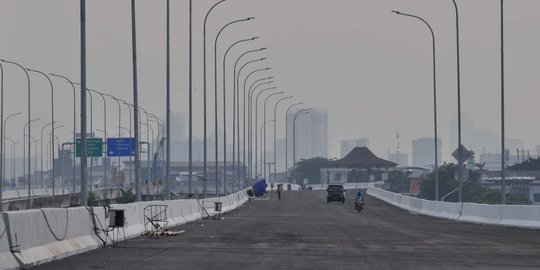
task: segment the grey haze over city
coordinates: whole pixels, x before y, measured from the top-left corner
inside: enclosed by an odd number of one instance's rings
[[[236,49],[236,55],[245,50],[264,47],[269,49],[255,57],[268,57],[265,62],[256,65],[260,68],[273,67],[267,75],[276,77],[276,85],[305,106],[326,110],[328,114],[329,157],[340,157],[339,140],[369,138],[371,149],[379,156],[386,157],[388,152],[396,151],[398,129],[400,151],[410,154],[412,140],[421,137],[433,137],[433,105],[431,67],[431,40],[426,28],[418,22],[389,12],[396,10],[421,16],[433,26],[437,43],[437,67],[439,132],[443,147],[443,161],[454,161],[450,155],[457,145],[455,119],[457,112],[456,55],[454,10],[450,1],[419,0],[340,0],[330,1],[308,0],[275,0],[269,1],[237,0],[224,3],[209,20],[208,30],[212,37],[225,22],[252,16],[257,19],[228,28],[219,43],[220,55],[227,46],[237,40],[257,36],[261,39]],[[500,88],[499,1],[489,0],[461,1],[460,10],[462,77],[463,143],[477,151],[500,153]],[[79,82],[79,1],[55,0],[0,0],[0,58],[16,61],[27,67],[64,75]],[[528,150],[535,156],[540,130],[533,120],[539,115],[540,37],[534,33],[539,22],[540,0],[515,0],[506,2],[506,129],[508,138],[523,140],[508,144],[513,152],[516,147]],[[131,101],[132,85],[130,16],[129,1],[89,0],[87,4],[87,67],[88,87]],[[165,1],[138,0],[137,24],[140,106],[165,118]],[[188,1],[171,1],[172,110],[188,116]],[[202,138],[202,25],[204,14],[213,3],[206,1],[194,1],[194,132],[196,137]],[[13,66],[5,66],[5,114],[26,111],[25,75]],[[55,81],[57,122],[66,126],[57,131],[61,141],[70,140],[72,95],[69,85]],[[39,128],[48,121],[50,95],[47,81],[32,74],[32,117],[41,117]],[[213,66],[209,66],[209,137],[213,132]],[[25,116],[11,124],[7,136],[21,139]],[[102,127],[101,100],[96,100],[94,107],[94,126]],[[284,136],[284,120],[278,126],[278,138]],[[115,104],[109,101],[108,110],[115,114]],[[213,63],[213,52],[209,49],[209,63]],[[232,78],[232,71],[228,70],[228,78]]]

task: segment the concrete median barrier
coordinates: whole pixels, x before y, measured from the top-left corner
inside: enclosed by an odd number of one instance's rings
[[[10,248],[11,244],[8,236],[9,234],[8,229],[4,221],[4,217],[3,214],[0,218],[0,269],[18,269],[20,265],[19,264],[11,252]]]
[[[31,266],[83,252],[97,247],[101,244],[94,234],[91,216],[86,208],[78,207],[79,208],[59,209],[46,209],[9,212],[3,213],[9,229],[7,236],[11,242],[13,254],[23,267]]]
[[[459,203],[432,201],[415,198],[394,193],[371,186],[368,189],[368,194],[374,197],[397,207],[413,212],[425,215],[441,218],[465,222],[482,224],[499,225],[513,227],[536,229],[540,229],[540,206],[520,205],[493,205],[469,203]]]

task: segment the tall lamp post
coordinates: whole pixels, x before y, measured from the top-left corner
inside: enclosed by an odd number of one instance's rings
[[[254,133],[255,141],[254,140],[255,149],[254,154],[255,152],[255,167],[254,165],[255,173],[255,177],[258,177],[258,133],[257,135],[258,127],[258,100],[259,98],[264,92],[272,90],[277,89],[277,87],[270,87],[268,88],[263,89],[256,95],[255,102],[255,108],[254,112],[255,112],[254,120],[255,134]],[[262,174],[262,169],[261,172]]]
[[[52,128],[51,135],[51,151],[53,159],[54,161],[54,136],[55,138],[54,131],[54,126],[55,122],[54,117],[54,87],[52,82],[49,76],[42,72],[38,70],[32,69],[27,68],[27,71],[39,74],[45,77],[48,81],[50,86],[51,94],[51,126],[52,124],[51,130]],[[54,185],[55,173],[54,166],[52,166],[51,171],[53,182],[53,203],[54,201]]]
[[[304,104],[304,102],[298,102],[300,103],[296,103],[289,106],[286,111],[285,118],[286,123],[285,126],[285,169],[287,177],[287,181],[288,179],[288,167],[289,169],[288,162],[288,127],[289,129],[288,118],[289,112],[293,107],[298,106]]]
[[[460,53],[459,30],[459,14],[458,7],[455,1],[456,0],[452,0],[455,10],[456,35],[457,63],[457,92],[458,114],[458,166],[460,173],[458,173],[459,190],[458,197],[458,201],[462,203],[462,199],[463,182],[462,175],[461,171],[463,162],[462,157],[463,159],[463,154],[461,150],[461,119],[461,83],[460,60]]]
[[[2,128],[0,131],[0,156],[1,154],[0,161],[0,174],[2,177],[0,184],[0,212],[2,212],[2,199],[3,187],[5,183],[4,162],[5,142],[4,135],[5,131],[4,122],[4,73],[2,64],[0,62],[0,123],[2,124]]]
[[[428,28],[431,34],[432,40],[432,61],[433,69],[432,67],[433,75],[433,95],[434,117],[434,155],[435,153],[434,159],[435,165],[434,163],[435,185],[435,200],[438,201],[439,199],[439,189],[438,166],[438,140],[437,117],[437,94],[436,87],[437,89],[436,78],[436,44],[434,32],[432,28],[429,23],[422,18],[414,15],[404,13],[397,11],[391,11],[397,14],[417,19],[424,23]]]
[[[266,147],[264,144],[264,138],[266,135],[266,125],[270,123],[275,121],[275,119],[271,119],[273,120],[264,121],[264,122],[261,127],[261,159],[260,161],[261,167],[265,167],[264,168],[263,178],[266,179],[266,165]],[[261,168],[261,172],[263,172],[263,168]],[[269,178],[268,181],[270,180]]]
[[[506,190],[505,167],[505,86],[504,51],[504,1],[500,0],[500,17],[501,47],[501,203],[506,205]]]
[[[228,47],[223,57],[223,67],[222,65],[223,72],[223,76],[222,80],[223,86],[223,126],[224,136],[223,140],[224,144],[224,167],[225,165],[224,173],[225,171],[224,178],[224,182],[226,183],[227,154],[226,152],[227,148],[226,143],[227,145],[227,135],[226,106],[226,61],[228,54],[233,47],[241,43],[251,41],[258,39],[258,37],[254,37],[249,39],[245,39],[237,41]],[[235,96],[234,87],[235,87],[233,84],[233,100],[235,100]],[[223,187],[226,193],[226,186]],[[234,170],[234,162],[233,164],[233,172]],[[234,131],[234,124],[233,126],[233,133]],[[233,139],[233,145],[234,143],[234,137]],[[234,112],[234,105],[233,110]],[[234,151],[234,146],[233,149]]]
[[[261,150],[263,154],[263,164],[263,168],[260,170],[264,172],[264,176],[266,177],[266,166],[264,166],[264,164],[266,164],[267,157],[266,148],[267,144],[266,137],[266,127],[265,127],[262,135],[264,136],[263,139],[263,147]],[[266,121],[266,109],[268,100],[273,96],[282,94],[285,92],[283,91],[279,91],[281,92],[276,92],[271,94],[266,97],[263,108],[263,117],[265,123]]]
[[[0,137],[2,145],[1,152],[1,161],[0,166],[2,166],[1,168],[2,180],[0,184],[0,212],[2,212],[3,211],[2,206],[2,193],[4,189],[5,179],[5,174],[6,176],[5,169],[5,142],[6,138],[5,133],[7,123],[9,119],[13,117],[21,114],[21,112],[15,113],[10,115],[4,119],[3,116],[3,103],[2,106],[2,133]],[[3,79],[3,70],[2,72],[2,81]],[[11,140],[12,141],[12,145],[16,144]],[[14,162],[13,159],[12,162]]]
[[[17,66],[24,71],[25,74],[27,79],[27,110],[28,118],[27,116],[28,122],[27,121],[28,127],[28,139],[27,143],[28,147],[28,161],[29,167],[27,172],[30,177],[30,166],[31,160],[30,156],[31,152],[30,146],[31,142],[31,114],[31,81],[28,73],[26,69],[21,65],[15,62],[0,59],[0,63],[1,62],[12,64]],[[31,192],[29,187],[28,194],[29,199],[31,197]],[[27,205],[29,210],[30,206],[31,208],[31,204],[30,200],[29,200]],[[28,181],[28,184],[30,188],[30,181]],[[23,142],[24,140],[24,135],[23,137]]]
[[[249,61],[242,65],[236,74],[236,102],[235,100],[236,108],[236,123],[237,145],[237,161],[240,165],[240,76],[244,68],[245,68],[251,64],[264,61],[267,58],[261,58],[259,59]],[[244,82],[244,99],[243,106],[244,106],[243,110],[245,115],[245,85],[247,80],[253,73],[258,72],[263,70],[256,70],[247,76]],[[240,166],[236,166],[237,170],[236,177],[240,184]],[[245,140],[245,136],[243,139]],[[245,159],[244,164],[245,166]],[[236,65],[235,68],[236,70]],[[245,126],[245,121],[244,124]]]
[[[296,177],[296,121],[300,116],[305,115],[309,113],[311,109],[305,109],[297,112],[296,113],[294,116],[293,121],[293,178],[294,184],[297,184]]]
[[[246,55],[266,50],[266,48],[261,48],[259,49],[249,50],[243,53],[239,56],[235,62],[233,70],[233,83],[234,87],[233,96],[233,168],[235,168],[233,174],[238,174],[239,170],[235,163],[236,156],[235,155],[235,150],[238,150],[238,163],[239,161],[239,143],[240,145],[239,136],[239,111],[240,113],[239,106],[240,101],[239,94],[239,75],[240,71],[237,72],[237,68],[239,63],[241,59],[243,59]],[[238,144],[237,148],[234,147]],[[244,66],[248,64],[247,62]]]
[[[68,78],[64,76],[51,73],[49,73],[51,76],[60,78],[65,80],[71,85],[73,92],[73,143],[75,143],[76,139],[76,91],[74,83]],[[74,150],[73,152],[73,166],[72,170],[73,170],[72,175],[75,180],[76,166],[76,155]]]
[[[30,137],[30,142],[28,145],[28,167],[27,171],[23,170],[23,179],[25,171],[28,175],[28,179],[24,179],[29,183],[27,184],[28,188],[27,210],[28,209],[30,209],[32,205],[31,198],[31,178],[30,180],[31,170],[30,168],[31,164],[31,149],[30,151],[31,136],[28,135],[29,139]],[[40,118],[36,118],[34,119],[30,119],[25,125],[23,129],[23,141],[25,140],[24,139],[27,135],[25,131],[28,125],[29,132],[30,134],[30,130],[31,122],[40,120],[38,119]],[[25,164],[24,159],[26,158],[23,158],[23,165]],[[23,153],[25,152],[24,150]]]
[[[42,189],[43,187],[43,170],[44,172],[43,163],[43,132],[45,128],[49,126],[54,125],[55,122],[51,122],[46,124],[41,128],[40,139],[40,163],[41,173],[40,180],[41,184],[40,185]],[[52,135],[52,130],[51,133]],[[53,150],[54,152],[54,149]]]
[[[215,171],[216,191],[216,195],[220,195],[219,188],[219,175],[218,150],[219,141],[218,134],[218,85],[217,81],[218,79],[217,68],[217,64],[218,44],[219,38],[223,31],[228,27],[236,23],[245,22],[253,19],[253,17],[247,17],[249,18],[238,20],[232,21],[223,26],[219,31],[215,38],[214,45],[214,72],[215,102],[214,106],[215,120],[215,163]],[[224,159],[223,171],[224,180],[224,190],[226,187],[226,164]],[[224,152],[226,155],[226,142],[224,142]],[[223,99],[225,103],[225,94]],[[226,133],[226,129],[222,132]],[[222,71],[225,73],[225,70]],[[225,104],[224,109],[225,111]]]
[[[104,116],[104,141],[106,144],[107,140],[107,105],[105,97],[105,95],[98,91],[92,89],[88,89],[88,90],[96,93],[101,96],[103,102]],[[106,153],[104,158],[102,157],[103,166],[104,174],[104,186],[107,187],[108,171],[107,161],[107,157]],[[105,199],[106,197],[106,192],[105,194]]]
[[[274,110],[274,142],[273,146],[274,158],[274,183],[276,182],[277,178],[277,149],[276,144],[277,138],[277,108],[280,103],[286,100],[291,99],[295,96],[288,96],[290,97],[286,97],[282,98],[275,103]]]
[[[204,150],[203,157],[203,169],[204,173],[203,184],[203,197],[206,197],[207,193],[207,184],[206,182],[208,177],[207,172],[207,111],[207,74],[206,39],[206,33],[207,21],[209,16],[214,9],[220,4],[227,0],[221,0],[212,6],[207,12],[204,20],[203,27],[203,127],[203,146]]]
[[[259,87],[269,84],[274,83],[271,80],[275,77],[271,76],[271,77],[264,78],[255,82],[250,88],[248,94],[248,153],[249,151],[248,160],[248,170],[249,174],[248,178],[251,179],[254,177],[252,176],[253,170],[253,108],[252,104],[253,94]],[[253,85],[258,82],[261,82],[256,85]]]
[[[253,71],[246,76],[244,80],[243,93],[243,135],[242,139],[243,145],[243,163],[245,167],[246,161],[246,154],[247,150],[246,145],[246,118],[247,120],[246,114],[248,113],[249,107],[247,103],[246,105],[246,101],[249,101],[249,93],[251,89],[255,83],[260,82],[266,79],[268,78],[266,78],[260,79],[255,81],[250,87],[246,93],[246,88],[248,80],[254,75],[258,73],[268,71],[272,69],[268,66],[267,68],[259,69]],[[244,181],[246,180],[247,174],[244,174]],[[247,99],[246,97],[247,94]]]

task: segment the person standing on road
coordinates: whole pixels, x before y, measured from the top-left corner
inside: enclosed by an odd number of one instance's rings
[[[282,188],[282,184],[278,184],[277,187],[276,191],[278,196],[278,199],[281,200],[281,194]]]

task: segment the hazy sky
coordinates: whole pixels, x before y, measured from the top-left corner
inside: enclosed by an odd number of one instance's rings
[[[229,86],[232,78],[231,65],[243,51],[266,46],[269,51],[253,55],[245,60],[268,57],[264,64],[253,65],[252,69],[270,66],[274,69],[267,74],[276,77],[278,87],[308,106],[325,109],[329,112],[330,155],[339,156],[339,140],[368,137],[375,153],[385,157],[388,149],[394,151],[396,128],[400,130],[402,151],[409,152],[412,138],[433,136],[431,41],[427,28],[418,21],[391,13],[393,9],[421,16],[433,25],[437,41],[439,126],[445,160],[449,157],[450,120],[457,112],[454,9],[451,0],[230,0],[215,10],[208,22],[209,135],[213,129],[213,43],[216,31],[228,22],[250,16],[257,17],[253,22],[234,25],[223,33],[219,45],[219,60],[225,48],[235,41],[259,35],[261,40],[243,44],[232,51],[227,76]],[[28,67],[65,75],[79,82],[79,0],[0,0],[0,58],[14,60]],[[462,61],[462,110],[469,115],[479,128],[492,130],[498,134],[500,126],[500,87],[499,0],[458,0],[461,21]],[[523,139],[526,147],[532,149],[539,144],[540,132],[535,120],[540,113],[539,105],[540,41],[538,32],[540,0],[513,0],[506,2],[507,135]],[[130,0],[87,0],[88,87],[132,101]],[[162,116],[165,112],[165,0],[137,0],[137,23],[140,105],[150,111]],[[172,110],[188,113],[188,0],[171,0],[172,15]],[[7,136],[20,140],[26,117],[26,99],[25,78],[22,72],[14,67],[5,65],[5,115],[20,111],[25,113],[8,124]],[[195,131],[197,136],[202,135],[202,24],[206,10],[216,1],[194,0],[194,45]],[[32,116],[42,118],[33,128],[35,135],[48,120],[50,98],[48,85],[42,77],[32,75]],[[63,81],[55,79],[57,122],[67,125],[58,131],[62,141],[67,140],[71,129],[72,91]],[[116,135],[117,105],[108,99],[110,135]],[[94,129],[102,128],[101,99],[94,99]],[[283,120],[278,134],[283,134]],[[467,130],[462,131],[466,142]],[[123,117],[128,115],[123,107]]]

